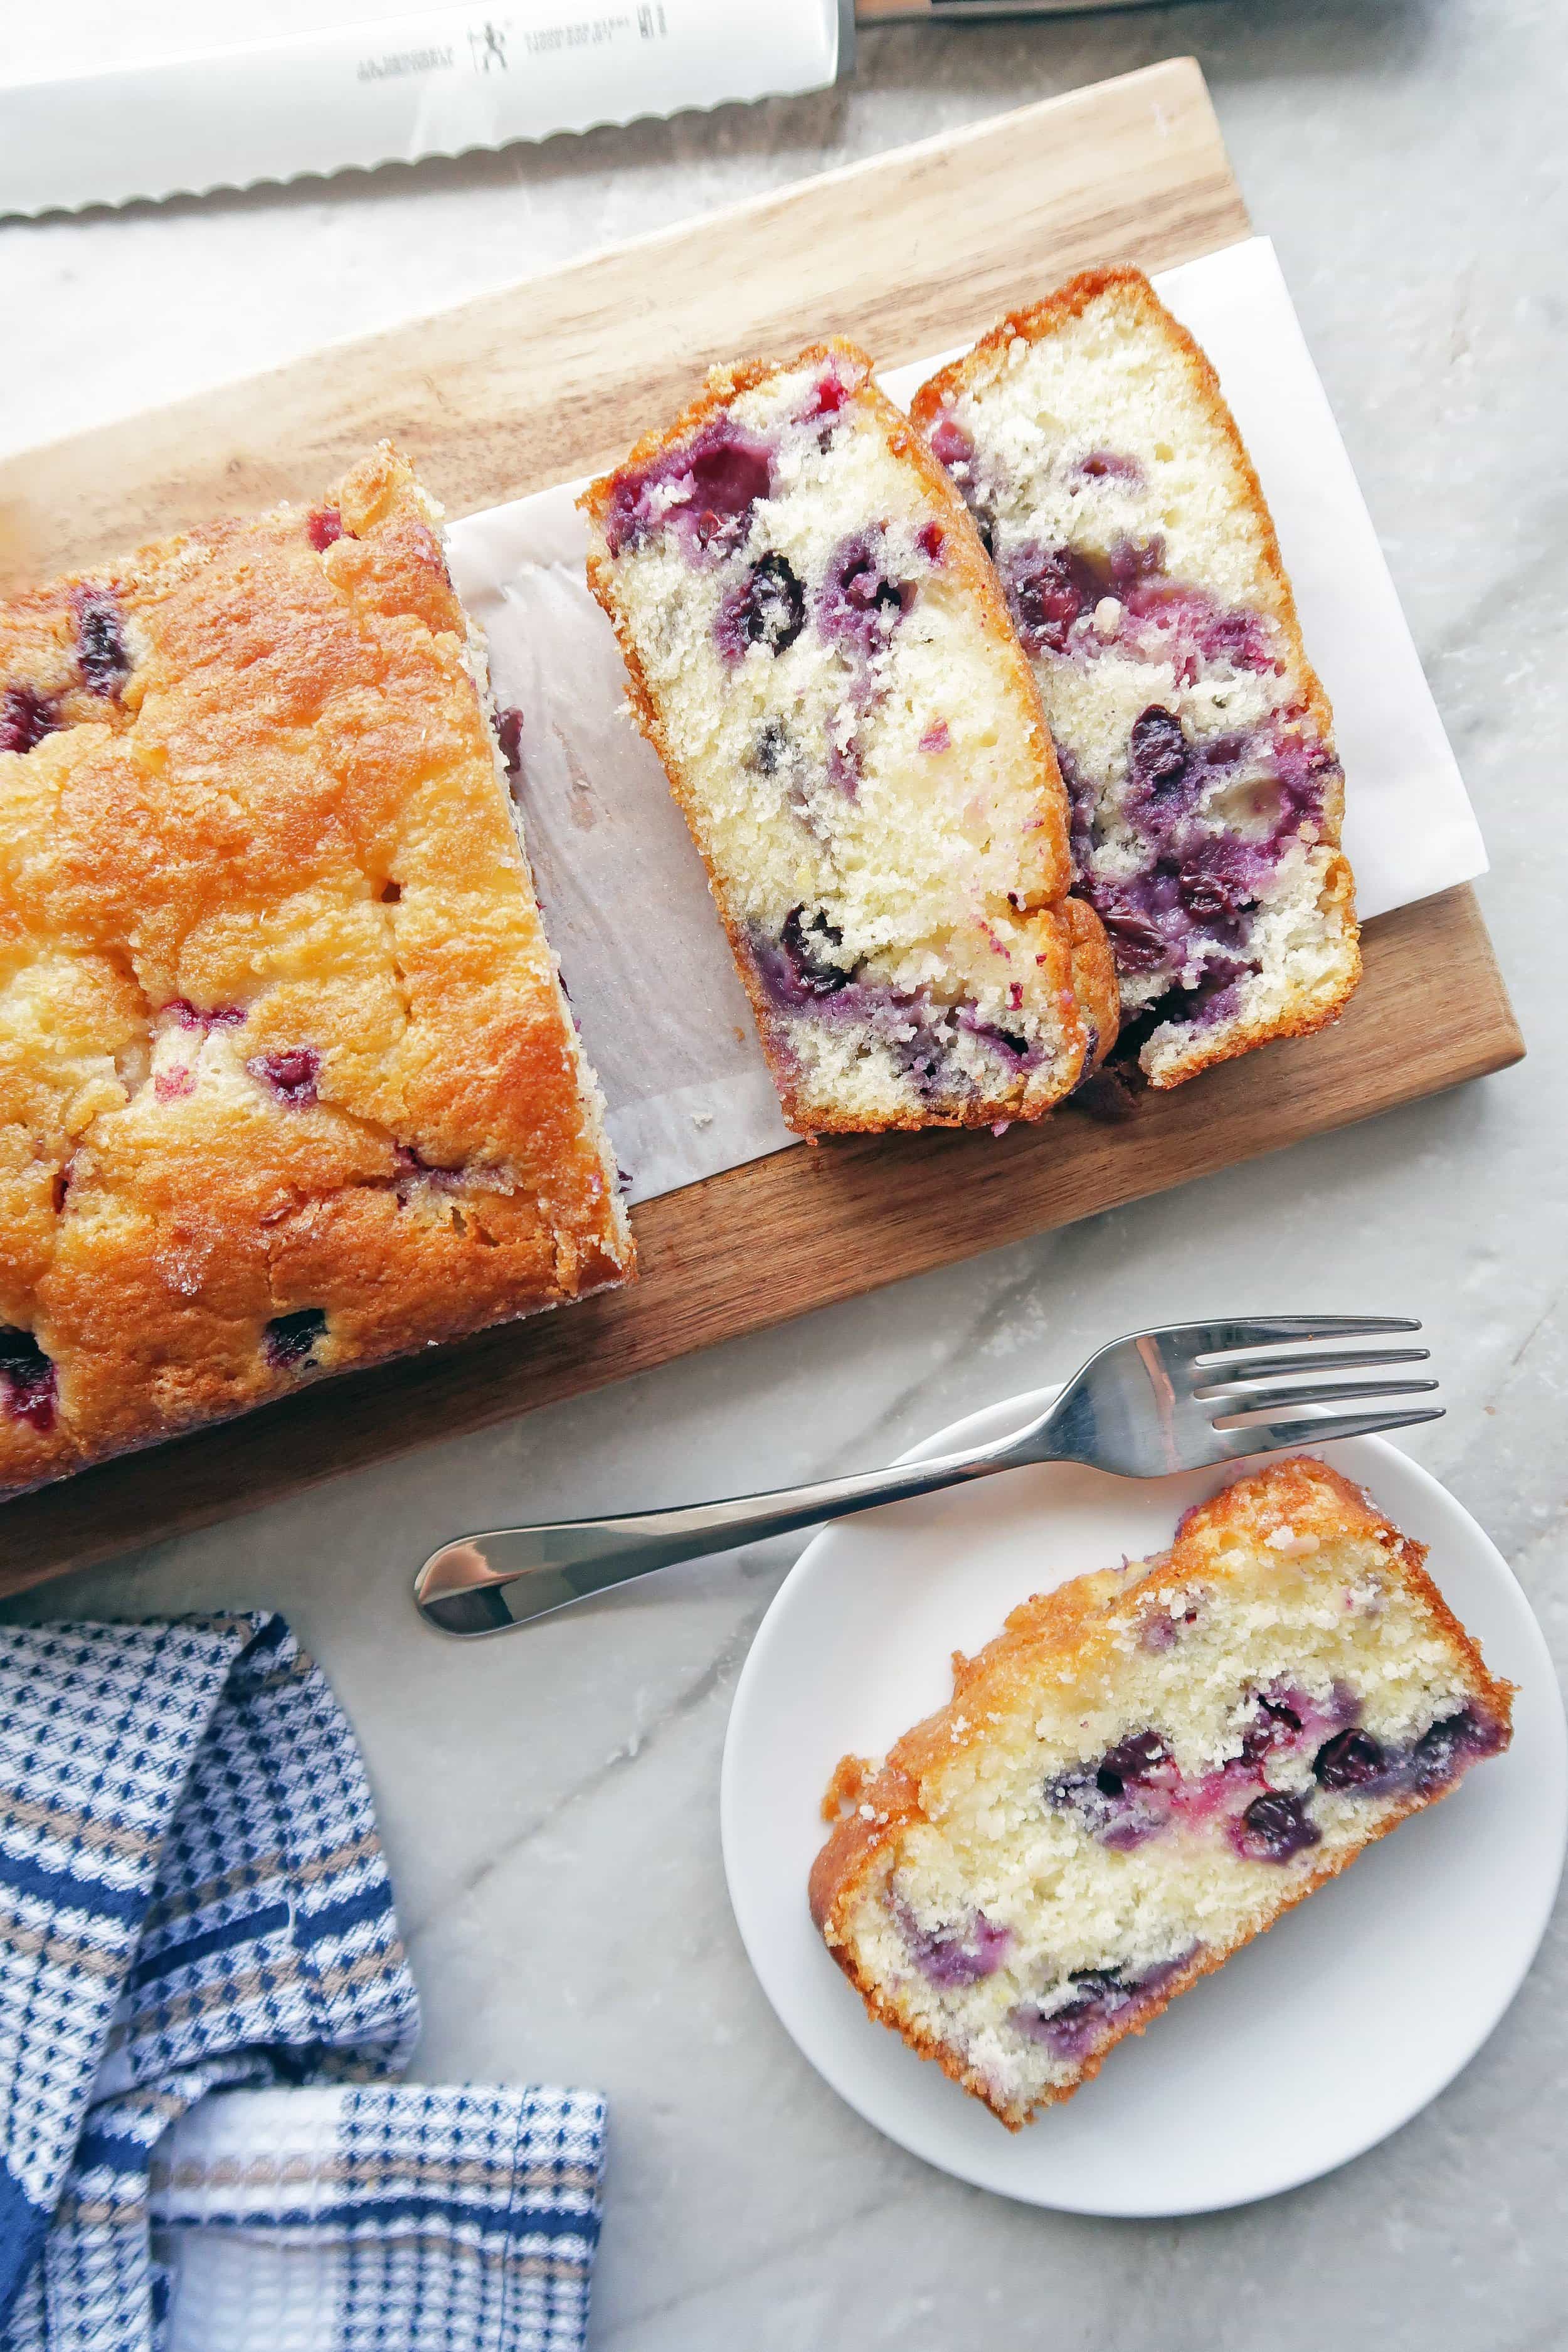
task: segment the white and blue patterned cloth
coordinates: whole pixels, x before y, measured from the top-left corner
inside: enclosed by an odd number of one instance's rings
[[[279,1617],[238,1616],[163,1624],[0,1627],[0,2352],[580,2352],[599,2216],[605,2109],[595,2094],[552,2087],[434,2089],[394,2083],[417,2038],[418,2012],[360,1756],[329,1685]]]

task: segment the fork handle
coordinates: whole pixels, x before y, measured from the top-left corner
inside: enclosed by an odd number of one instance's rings
[[[491,1633],[526,1623],[579,1600],[670,1565],[993,1474],[1023,1458],[1016,1437],[973,1452],[747,1496],[637,1515],[540,1524],[474,1534],[443,1546],[426,1560],[415,1580],[415,1601],[427,1622],[445,1633],[465,1637]]]

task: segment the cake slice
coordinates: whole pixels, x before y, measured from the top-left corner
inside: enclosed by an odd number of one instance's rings
[[[952,1702],[898,1741],[879,1768],[845,1758],[824,1810],[839,1818],[810,1875],[810,1907],[829,1948],[869,2009],[1014,2128],[1079,2088],[1117,2043],[1407,1816],[1447,1793],[1473,1763],[1508,1746],[1511,1688],[1493,1677],[1424,1570],[1425,1548],[1399,1533],[1364,1494],[1317,1461],[1295,1458],[1244,1479],[1185,1516],[1169,1552],[1118,1570],[1083,1576],[1023,1604],[974,1659],[955,1658]]]
[[[802,1132],[974,1124],[1037,1118],[1062,1097],[1114,1038],[1115,976],[1100,925],[1087,908],[1068,904],[1068,809],[1037,693],[971,520],[940,466],[873,383],[864,352],[834,340],[784,363],[713,370],[698,401],[587,491],[590,583],[620,635],[637,716],[659,754],[704,861],[789,1123]]]
[[[468,627],[442,560],[437,507],[386,445],[354,467],[325,505],[216,523],[0,605],[0,1487],[15,1489],[293,1391],[301,1381],[577,1297],[630,1274],[634,1255],[595,1083],[581,1050],[544,934],[496,741],[482,642]]]
[[[1041,690],[1072,805],[1077,885],[1103,918],[1117,961],[1122,1016],[1149,1082],[1162,1088],[1273,1038],[1310,1032],[1337,1016],[1361,970],[1351,872],[1340,848],[1343,788],[1327,700],[1303,650],[1293,599],[1259,485],[1207,360],[1137,270],[1094,271],[1009,319],[918,393],[910,413],[964,493],[986,540]]]

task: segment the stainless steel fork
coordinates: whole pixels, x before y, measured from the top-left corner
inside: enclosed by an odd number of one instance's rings
[[[415,1580],[415,1601],[430,1624],[456,1636],[481,1636],[526,1623],[579,1600],[674,1563],[1026,1465],[1072,1461],[1128,1477],[1152,1477],[1215,1465],[1260,1454],[1380,1431],[1440,1417],[1442,1407],[1407,1405],[1365,1410],[1370,1398],[1405,1398],[1436,1388],[1434,1379],[1365,1379],[1366,1371],[1425,1361],[1429,1350],[1419,1347],[1335,1349],[1332,1343],[1418,1331],[1418,1321],[1389,1317],[1288,1316],[1167,1327],[1119,1339],[1091,1357],[1043,1413],[1005,1440],[957,1454],[744,1497],[614,1517],[550,1523],[474,1534],[444,1545],[426,1560]],[[1348,1404],[1357,1410],[1326,1413],[1326,1406]]]

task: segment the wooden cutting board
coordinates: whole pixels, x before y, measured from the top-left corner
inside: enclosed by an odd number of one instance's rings
[[[1242,238],[1250,229],[1196,63],[1178,59],[874,160],[255,378],[0,464],[0,581],[14,584],[98,560],[217,511],[314,497],[373,437],[391,434],[456,515],[602,467],[686,395],[708,362],[842,331],[892,365],[953,343],[973,327],[1086,266],[1121,261],[1162,269]],[[655,1366],[678,1355],[1154,1192],[1510,1065],[1523,1049],[1474,898],[1467,887],[1382,918],[1367,927],[1363,985],[1336,1030],[1256,1053],[1107,1125],[1075,1108],[1010,1133],[838,1139],[753,1162],[637,1210],[642,1276],[632,1289],[305,1392],[239,1421],[110,1465],[0,1507],[0,1593],[259,1504],[333,1475]]]

